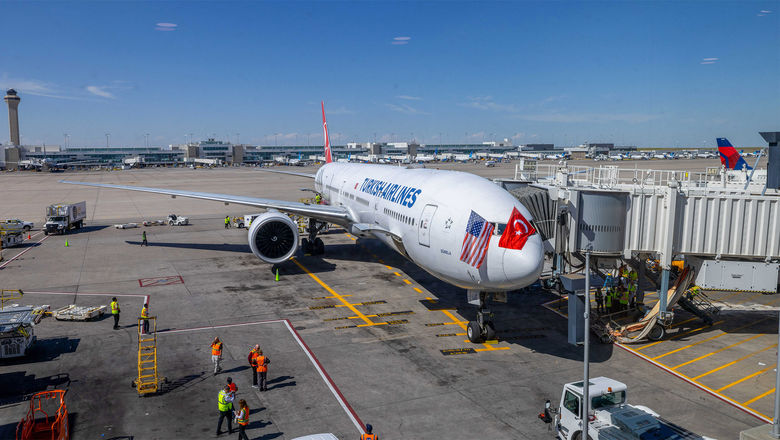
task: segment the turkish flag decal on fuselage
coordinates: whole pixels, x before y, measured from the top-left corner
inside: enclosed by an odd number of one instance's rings
[[[520,250],[523,248],[528,238],[529,237],[537,232],[527,219],[519,212],[517,208],[513,208],[512,213],[505,229],[501,237],[498,246],[504,248]]]

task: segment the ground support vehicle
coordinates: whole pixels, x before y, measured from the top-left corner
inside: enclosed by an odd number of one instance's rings
[[[589,385],[590,408],[589,413],[588,438],[592,440],[634,440],[655,439],[678,440],[713,440],[694,433],[663,419],[650,408],[626,403],[626,384],[606,377],[590,378]],[[558,409],[551,408],[547,400],[544,411],[538,417],[547,423],[554,423],[555,437],[560,440],[583,440],[581,416],[583,392],[583,381],[565,384]]]
[[[35,393],[30,400],[30,406],[26,416],[18,423],[16,431],[16,440],[50,439],[55,440],[68,440],[70,437],[68,412],[64,399],[67,390],[52,390]]]
[[[86,321],[98,318],[104,314],[106,307],[105,305],[92,307],[86,306],[77,306],[72,304],[53,311],[52,316],[57,320],[80,321]]]
[[[83,226],[83,222],[86,217],[86,201],[70,204],[55,204],[51,205],[46,208],[46,222],[44,226],[44,232],[46,235],[56,233],[61,234],[65,234],[71,229],[79,229]]]
[[[0,358],[8,358],[21,357],[26,355],[29,349],[36,339],[34,332],[34,326],[37,318],[34,307],[7,307],[0,310]]]
[[[187,217],[182,216],[178,216],[175,214],[170,214],[167,218],[167,223],[171,226],[175,226],[188,225],[189,221]]]
[[[23,243],[25,237],[23,232],[19,231],[13,232],[0,229],[0,248],[6,248],[15,246],[19,245]]]
[[[7,219],[0,224],[0,228],[11,231],[12,230],[18,230],[22,231],[27,232],[34,228],[34,223],[17,219]]]

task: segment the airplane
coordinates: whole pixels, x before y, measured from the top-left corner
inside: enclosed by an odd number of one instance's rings
[[[736,149],[731,144],[726,138],[716,138],[721,163],[726,169],[743,170],[743,169],[750,170],[752,169]]]
[[[654,153],[652,156],[653,159],[669,159],[669,157],[668,155],[664,153],[658,152],[659,153]]]
[[[314,179],[315,190],[323,196],[325,204],[313,204],[224,194],[61,180],[62,183],[145,192],[238,204],[268,210],[253,222],[248,231],[249,247],[258,258],[269,264],[279,264],[294,256],[300,246],[305,253],[324,254],[324,243],[317,235],[329,222],[338,225],[357,236],[376,238],[437,278],[467,290],[469,302],[478,306],[476,320],[468,322],[467,333],[469,340],[475,343],[495,338],[495,328],[486,305],[489,292],[505,292],[517,290],[535,282],[541,273],[544,259],[543,243],[528,209],[506,190],[486,179],[469,173],[455,171],[366,164],[340,163],[333,161],[323,101],[322,105],[325,155],[325,163],[315,174],[276,170],[267,171]],[[299,241],[298,226],[287,213],[310,218],[308,236]]]
[[[624,158],[625,157],[621,154],[617,153],[612,153],[608,156],[609,158],[609,159],[614,161],[617,160],[623,160]]]
[[[547,160],[560,160],[565,159],[567,158],[567,154],[559,153],[557,154],[550,154],[544,155],[544,159]]]

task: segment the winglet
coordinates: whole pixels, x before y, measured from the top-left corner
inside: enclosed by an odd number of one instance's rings
[[[328,132],[327,124],[325,114],[324,105],[324,101],[321,101],[323,121],[324,138],[325,158],[327,164],[333,162],[332,158],[331,149]]]

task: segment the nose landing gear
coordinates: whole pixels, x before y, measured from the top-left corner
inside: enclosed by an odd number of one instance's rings
[[[467,331],[467,335],[470,342],[475,343],[480,343],[489,340],[494,340],[496,337],[495,327],[492,321],[493,315],[486,305],[487,299],[487,292],[479,292],[479,304],[477,312],[477,320],[468,322]]]

